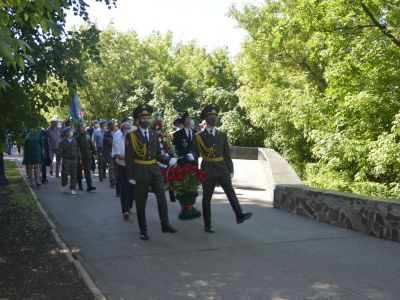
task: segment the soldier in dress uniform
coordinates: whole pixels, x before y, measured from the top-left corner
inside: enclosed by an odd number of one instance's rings
[[[205,129],[195,134],[195,143],[193,149],[195,158],[202,157],[201,169],[207,173],[207,178],[202,182],[203,193],[202,206],[205,231],[212,234],[214,230],[211,224],[211,199],[217,183],[222,187],[231,205],[236,216],[236,220],[238,224],[243,222],[251,217],[253,213],[243,213],[237,197],[232,185],[231,179],[234,173],[233,164],[230,154],[228,142],[226,134],[216,129],[218,118],[218,107],[214,104],[210,104],[205,106],[201,112],[200,118],[206,120],[206,125]]]
[[[183,128],[183,125],[181,119],[182,121],[181,117],[176,118],[173,122],[173,125],[175,128],[173,132],[174,132]]]
[[[85,131],[82,121],[79,121],[77,128],[76,137],[80,151],[80,155],[82,163],[78,162],[77,169],[77,178],[78,182],[79,190],[82,190],[82,178],[83,180],[82,171],[82,166],[83,168],[87,186],[87,191],[90,192],[97,189],[92,184],[91,171],[92,161],[92,157],[95,152],[95,148],[90,136],[89,132]]]
[[[170,131],[170,136],[173,143],[174,135],[174,133],[180,130],[183,126],[180,117],[176,117],[173,122],[174,129],[171,133]],[[173,190],[169,189],[168,191],[170,200],[172,202],[176,202],[175,192]]]
[[[183,126],[181,129],[177,130],[173,133],[173,144],[177,153],[178,159],[178,165],[182,165],[190,163],[196,163],[192,152],[194,143],[194,136],[195,132],[191,127],[191,119],[187,111],[182,114],[180,118],[180,122]]]
[[[150,119],[153,109],[150,105],[145,104],[137,107],[133,113],[133,117],[137,120],[138,130],[127,135],[125,141],[125,161],[127,174],[129,183],[135,186],[134,190],[137,216],[141,240],[149,240],[147,229],[145,210],[150,186],[157,199],[159,216],[161,223],[162,232],[167,233],[175,233],[177,230],[169,224],[167,205],[164,189],[164,178],[158,165],[157,161],[163,164],[172,165],[176,164],[177,158],[166,158],[161,155],[161,151],[157,133],[150,129]]]

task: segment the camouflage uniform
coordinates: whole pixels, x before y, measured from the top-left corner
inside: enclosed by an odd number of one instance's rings
[[[77,174],[78,184],[81,189],[82,185],[82,167],[83,166],[84,173],[88,189],[92,187],[91,170],[92,159],[92,155],[95,151],[93,143],[90,138],[89,132],[83,131],[77,131],[76,136],[77,142],[80,150],[80,154],[82,162],[82,166],[79,161],[77,163]]]
[[[58,150],[59,155],[62,160],[61,184],[64,188],[68,183],[68,174],[70,177],[70,190],[76,190],[77,177],[76,179],[77,173],[77,164],[80,159],[79,147],[77,141],[75,137],[73,137],[71,143],[67,142],[67,138],[63,138],[60,142]]]
[[[111,156],[113,139],[112,132],[109,130],[104,133],[103,144],[103,157],[109,169],[109,181],[112,188],[114,187],[115,183],[115,164],[113,159]]]

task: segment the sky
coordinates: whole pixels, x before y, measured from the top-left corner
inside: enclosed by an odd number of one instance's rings
[[[117,29],[121,31],[132,29],[136,31],[140,37],[144,37],[150,34],[154,29],[164,34],[169,30],[173,32],[173,40],[175,43],[196,40],[199,46],[205,46],[208,51],[212,51],[215,47],[227,46],[229,51],[232,56],[236,55],[240,50],[240,43],[246,35],[245,31],[237,27],[237,22],[226,15],[232,3],[240,9],[245,4],[259,5],[264,1],[260,0],[117,0],[117,7],[109,10],[104,3],[98,3],[93,0],[86,1],[90,6],[89,11],[89,15],[92,22],[96,22],[99,28],[103,29],[112,22]],[[67,15],[67,30],[71,29],[74,25],[78,25],[84,22],[81,18],[73,15],[71,10]]]

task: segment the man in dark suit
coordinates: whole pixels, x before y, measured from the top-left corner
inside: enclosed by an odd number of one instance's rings
[[[194,137],[195,132],[191,127],[191,119],[187,111],[180,116],[180,121],[183,126],[184,127],[178,130],[173,133],[173,144],[177,153],[178,159],[178,165],[182,165],[190,163],[195,163],[194,157],[192,152],[194,143]]]
[[[162,232],[167,233],[175,233],[177,230],[169,224],[167,206],[164,188],[164,179],[157,162],[158,161],[163,164],[175,165],[178,160],[175,158],[167,159],[162,157],[157,133],[150,129],[150,117],[153,111],[151,106],[145,104],[137,107],[134,111],[133,116],[137,121],[138,129],[126,136],[125,145],[125,156],[126,170],[129,183],[135,186],[134,190],[139,229],[140,229],[140,237],[143,241],[149,239],[147,228],[145,211],[149,188],[150,187],[156,196],[161,224]]]
[[[174,133],[178,131],[182,128],[183,128],[182,122],[180,117],[178,117],[174,119],[173,123],[174,129],[170,134],[170,136],[173,143],[174,136]],[[168,191],[169,193],[170,201],[172,202],[176,202],[176,199],[175,194],[173,190],[169,189]]]
[[[252,217],[252,213],[243,213],[237,197],[232,185],[231,179],[234,173],[233,164],[230,154],[228,142],[226,134],[220,131],[215,128],[218,120],[218,109],[216,105],[212,104],[205,106],[202,111],[200,117],[206,121],[206,128],[200,132],[196,133],[193,151],[195,158],[202,157],[201,169],[207,173],[207,178],[202,182],[203,192],[202,206],[203,210],[203,216],[205,227],[205,231],[209,233],[215,232],[211,225],[211,199],[217,183],[222,187],[233,209],[236,216],[236,221],[239,224]]]

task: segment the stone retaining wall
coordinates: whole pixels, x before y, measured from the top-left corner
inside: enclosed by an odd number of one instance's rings
[[[386,202],[375,199],[354,194],[293,185],[276,185],[274,192],[274,207],[277,208],[323,222],[365,233],[381,238],[396,241],[400,241],[400,202],[391,201]]]
[[[247,159],[254,160],[258,159],[262,164],[267,178],[266,189],[271,191],[270,199],[273,199],[274,207],[289,212],[298,214],[312,219],[376,236],[382,238],[396,241],[400,241],[400,201],[383,201],[373,198],[350,193],[322,189],[318,189],[305,186],[288,162],[275,151],[271,149],[263,148],[237,147],[231,147],[231,157],[237,159]]]

